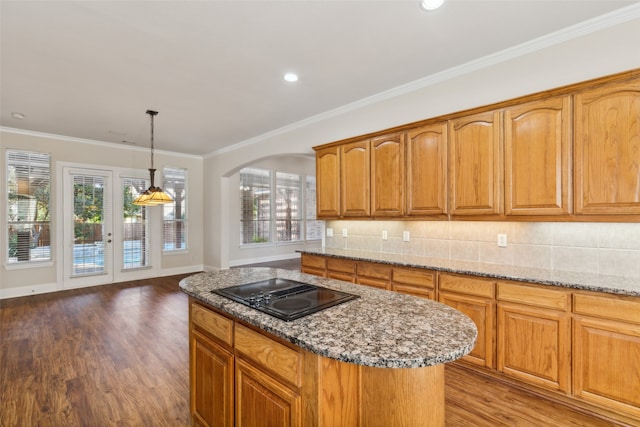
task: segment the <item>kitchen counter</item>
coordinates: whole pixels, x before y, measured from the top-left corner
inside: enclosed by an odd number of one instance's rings
[[[468,317],[456,310],[434,301],[287,270],[267,268],[234,268],[217,272],[200,273],[183,279],[180,283],[182,291],[199,301],[244,322],[283,339],[299,347],[324,357],[363,366],[393,368],[417,368],[441,364],[458,359],[472,350],[477,336],[476,326]],[[293,321],[284,321],[213,293],[212,289],[233,286],[276,277],[295,280],[359,295],[359,299],[338,305]]]
[[[506,280],[524,281],[537,284],[559,286],[569,288],[633,296],[640,296],[640,279],[615,276],[531,268],[488,263],[395,254],[341,249],[319,249],[315,250],[299,250],[298,252],[306,254],[390,264],[401,266],[423,268],[438,271],[480,276]]]

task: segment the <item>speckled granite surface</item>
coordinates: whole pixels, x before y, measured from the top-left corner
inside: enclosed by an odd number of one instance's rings
[[[401,266],[425,268],[439,271],[474,275],[509,280],[517,280],[546,285],[552,285],[570,288],[634,296],[640,296],[640,279],[594,274],[541,269],[476,262],[446,259],[442,259],[386,253],[336,249],[319,249],[317,250],[300,250],[301,253],[321,255],[333,257],[392,264]]]
[[[195,298],[232,316],[262,329],[316,354],[341,361],[373,367],[412,368],[436,365],[458,359],[472,350],[477,336],[477,328],[471,319],[456,310],[439,303],[425,299],[287,270],[268,268],[235,268],[216,272],[200,273],[183,279],[180,283],[182,291]],[[359,299],[341,304],[308,316],[289,322],[284,321],[212,293],[212,289],[269,279],[276,277],[287,278],[360,295]]]

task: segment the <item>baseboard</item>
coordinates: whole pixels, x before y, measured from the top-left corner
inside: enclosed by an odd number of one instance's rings
[[[34,285],[17,287],[7,288],[0,288],[0,300],[4,299],[21,297],[35,295],[49,293],[59,291],[57,283],[47,283],[45,284],[38,284]]]

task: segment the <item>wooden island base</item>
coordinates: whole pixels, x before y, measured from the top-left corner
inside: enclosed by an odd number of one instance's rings
[[[191,410],[193,425],[232,427],[284,426],[299,427],[419,427],[444,426],[444,364],[418,368],[383,368],[358,365],[327,358],[312,353],[191,299],[190,308],[190,351]]]

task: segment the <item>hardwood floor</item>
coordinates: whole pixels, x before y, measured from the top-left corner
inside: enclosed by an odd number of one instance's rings
[[[179,291],[178,282],[183,276],[173,276],[0,301],[0,427],[63,426],[189,426],[187,296]],[[446,426],[576,426],[591,427],[612,425],[506,385],[456,367],[446,366]]]

